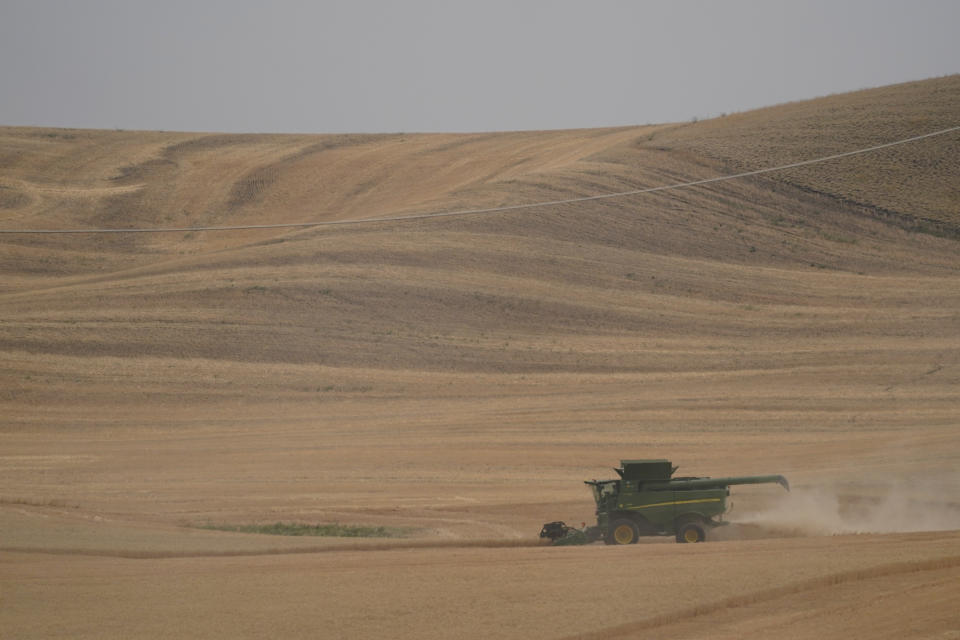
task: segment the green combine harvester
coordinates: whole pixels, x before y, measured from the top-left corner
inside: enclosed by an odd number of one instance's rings
[[[576,529],[560,521],[544,524],[539,537],[550,539],[553,544],[587,544],[601,539],[607,544],[634,544],[643,536],[675,536],[677,542],[693,543],[706,541],[708,530],[726,523],[719,519],[727,510],[727,500],[730,485],[777,483],[789,491],[789,483],[783,475],[712,478],[704,477],[672,477],[677,469],[669,460],[622,460],[617,479],[584,481],[592,489],[596,505],[597,525]]]

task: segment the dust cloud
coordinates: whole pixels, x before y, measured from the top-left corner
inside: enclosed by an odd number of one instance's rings
[[[737,523],[761,527],[766,530],[795,535],[825,535],[867,533],[897,533],[960,530],[960,476],[935,480],[925,479],[920,482],[903,482],[892,485],[868,485],[860,488],[817,485],[798,487],[763,510],[743,516]]]

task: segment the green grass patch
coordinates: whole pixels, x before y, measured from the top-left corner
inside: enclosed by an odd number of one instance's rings
[[[399,538],[406,537],[412,534],[415,529],[402,527],[373,526],[332,524],[322,524],[312,525],[308,524],[276,522],[272,524],[208,524],[198,527],[203,529],[245,533],[288,536],[341,537],[372,538]]]

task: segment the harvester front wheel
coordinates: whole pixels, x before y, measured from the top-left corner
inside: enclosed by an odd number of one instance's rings
[[[625,518],[615,520],[612,524],[605,542],[609,544],[623,545],[636,543],[639,538],[639,529],[637,525],[634,521]]]
[[[694,543],[703,542],[707,539],[704,527],[700,523],[694,522],[689,522],[684,524],[677,530],[676,539],[678,543]]]

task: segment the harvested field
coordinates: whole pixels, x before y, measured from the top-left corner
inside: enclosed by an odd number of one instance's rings
[[[0,235],[0,628],[11,637],[497,637],[960,638],[960,295],[960,132],[826,165],[679,190],[470,216],[302,228],[146,234]],[[600,130],[375,136],[233,135],[0,128],[0,228],[185,227],[330,221],[553,201],[697,180],[891,141],[959,124],[959,75],[684,124]],[[794,491],[765,486],[733,487],[730,523],[705,545],[679,545],[658,537],[630,547],[546,547],[535,536],[546,521],[590,522],[594,505],[581,480],[608,476],[621,458],[662,458],[679,463],[682,475],[786,474]],[[401,531],[401,537],[277,536],[222,529],[278,524],[341,525],[351,531]]]

